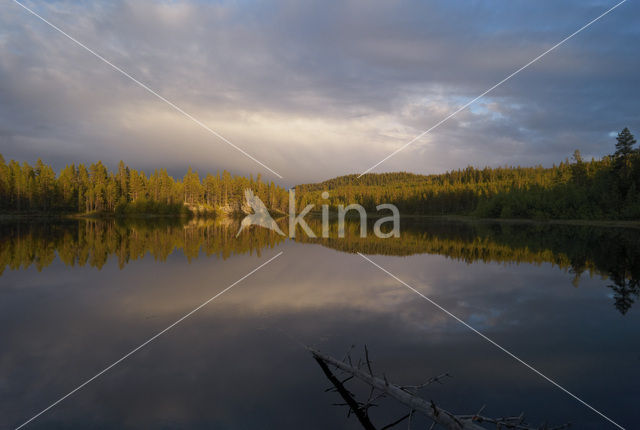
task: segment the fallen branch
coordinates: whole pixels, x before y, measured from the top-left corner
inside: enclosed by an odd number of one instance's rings
[[[368,409],[372,406],[376,406],[373,402],[382,397],[391,397],[408,407],[410,412],[406,415],[382,428],[387,430],[408,418],[410,428],[413,414],[419,412],[425,415],[433,421],[432,429],[438,424],[448,430],[487,430],[479,424],[492,424],[498,429],[533,430],[557,430],[569,428],[570,423],[555,427],[550,427],[545,424],[539,427],[532,427],[524,422],[524,414],[514,417],[492,418],[481,415],[484,405],[476,414],[466,415],[456,415],[436,405],[433,400],[429,401],[417,396],[415,392],[420,389],[435,382],[439,382],[446,377],[451,377],[447,373],[431,378],[422,384],[401,386],[391,383],[384,374],[382,378],[377,377],[373,374],[368,350],[365,345],[365,361],[368,372],[361,369],[360,360],[357,367],[353,366],[349,352],[343,362],[309,347],[307,347],[337,391],[344,399],[345,403],[356,416],[366,430],[376,429],[368,416]],[[357,378],[372,388],[366,403],[358,402],[343,384],[353,378]],[[331,371],[327,365],[333,366],[349,375],[346,379],[340,381]],[[374,397],[376,389],[379,393]]]
[[[325,374],[335,387],[337,392],[339,393],[351,410],[356,416],[364,428],[368,430],[376,430],[376,427],[371,423],[365,410],[361,409],[358,403],[344,386],[342,382],[333,374],[323,359],[320,358],[314,355],[314,357]]]
[[[340,369],[353,375],[370,386],[383,392],[405,405],[411,410],[418,411],[426,415],[434,421],[449,430],[487,430],[482,427],[474,423],[472,419],[464,418],[459,418],[455,415],[437,406],[433,401],[429,402],[406,391],[400,387],[390,383],[388,381],[364,372],[348,364],[311,348],[308,348],[317,361],[330,364]]]

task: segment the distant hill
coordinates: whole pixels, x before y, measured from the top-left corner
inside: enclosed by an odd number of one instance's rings
[[[296,185],[296,189],[308,191],[323,191],[356,184],[370,186],[391,186],[396,185],[400,186],[404,184],[411,183],[425,182],[440,175],[423,175],[406,172],[394,172],[390,173],[370,174],[363,175],[359,180],[357,174],[352,174],[341,176],[316,183]]]

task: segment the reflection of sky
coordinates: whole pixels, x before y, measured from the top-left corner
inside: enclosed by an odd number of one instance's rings
[[[188,264],[183,257],[174,253],[165,264],[147,258],[119,270],[112,260],[100,271],[90,268],[69,269],[57,262],[40,274],[35,270],[6,272],[0,279],[0,323],[3,327],[0,360],[0,427],[16,425],[281,250],[284,255],[34,422],[33,428],[99,425],[118,427],[323,428],[357,428],[353,420],[345,421],[345,410],[330,405],[340,400],[333,394],[322,392],[328,385],[316,363],[287,335],[341,358],[351,344],[367,344],[374,358],[374,368],[400,383],[416,383],[444,371],[455,375],[446,384],[425,390],[425,396],[456,412],[474,412],[487,403],[486,414],[500,415],[525,413],[534,423],[572,421],[576,428],[608,428],[603,420],[448,317],[356,255],[341,253],[321,247],[289,242],[258,258],[242,255],[226,261],[202,257]],[[466,264],[430,254],[403,258],[375,256],[374,260],[542,371],[625,426],[637,421],[640,392],[634,374],[640,364],[640,348],[637,341],[638,313],[634,308],[623,318],[606,296],[605,283],[598,279],[586,280],[576,289],[571,284],[571,275],[546,265],[538,267],[528,265]],[[386,407],[374,412],[381,424],[391,420]]]

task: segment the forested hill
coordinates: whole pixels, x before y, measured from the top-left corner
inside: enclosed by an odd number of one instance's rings
[[[552,186],[570,164],[566,162],[552,168],[534,167],[467,168],[434,175],[420,175],[404,172],[375,174],[369,173],[359,178],[356,174],[337,177],[320,183],[299,185],[295,187],[300,204],[314,203],[318,205],[327,203],[333,206],[360,203],[370,210],[375,211],[375,206],[384,203],[394,203],[403,213],[426,214],[468,214],[476,210],[480,202],[487,201],[490,197],[515,189],[531,188],[536,185],[546,187]],[[321,199],[322,191],[328,191],[330,196],[328,200]]]
[[[296,190],[304,190],[305,192],[314,191],[323,191],[356,184],[368,186],[390,186],[407,184],[422,183],[431,178],[435,178],[443,175],[423,175],[406,172],[390,172],[392,173],[369,174],[364,175],[359,180],[357,174],[344,175],[317,183],[305,184],[295,186]]]
[[[435,175],[418,175],[404,172],[390,173],[342,176],[319,183],[295,186],[299,205],[313,203],[317,205],[328,204],[332,206],[360,203],[373,212],[377,204],[390,203],[397,205],[402,213],[431,215],[450,214],[464,214],[492,218],[584,219],[640,219],[640,153],[634,146],[636,141],[626,127],[617,137],[614,153],[599,160],[584,161],[577,150],[571,160],[567,159],[551,167],[528,167],[468,168]],[[329,200],[322,199],[322,191],[329,191]]]

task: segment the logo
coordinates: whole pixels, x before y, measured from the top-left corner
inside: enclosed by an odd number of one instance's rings
[[[271,216],[263,202],[258,196],[254,195],[253,191],[249,189],[245,189],[245,196],[246,202],[252,209],[254,213],[246,216],[241,222],[240,228],[237,233],[236,238],[244,228],[253,225],[261,226],[275,231],[281,235],[285,236],[285,235]]]
[[[244,193],[246,202],[250,206],[254,213],[248,215],[243,218],[236,237],[246,228],[255,225],[270,229],[283,236],[287,236],[280,228],[276,222],[271,216],[266,206],[260,198],[254,194],[251,189],[245,189]],[[392,204],[381,204],[376,206],[376,211],[390,210],[392,215],[384,217],[375,214],[375,220],[373,231],[376,237],[381,238],[400,237],[400,215],[397,207]],[[296,215],[295,189],[290,189],[289,194],[289,238],[295,238],[296,230],[298,226],[308,237],[313,238],[317,237],[303,218],[309,214],[315,205],[310,203]],[[345,218],[348,211],[355,211],[359,214],[360,226],[360,237],[367,237],[367,219],[369,215],[363,206],[356,204],[350,204],[346,206],[337,204],[338,238],[345,238]],[[329,238],[329,212],[330,206],[322,203],[322,238]],[[383,233],[381,226],[387,223],[391,223],[392,227]],[[321,194],[321,198],[325,200],[329,199],[329,193],[325,191]]]

